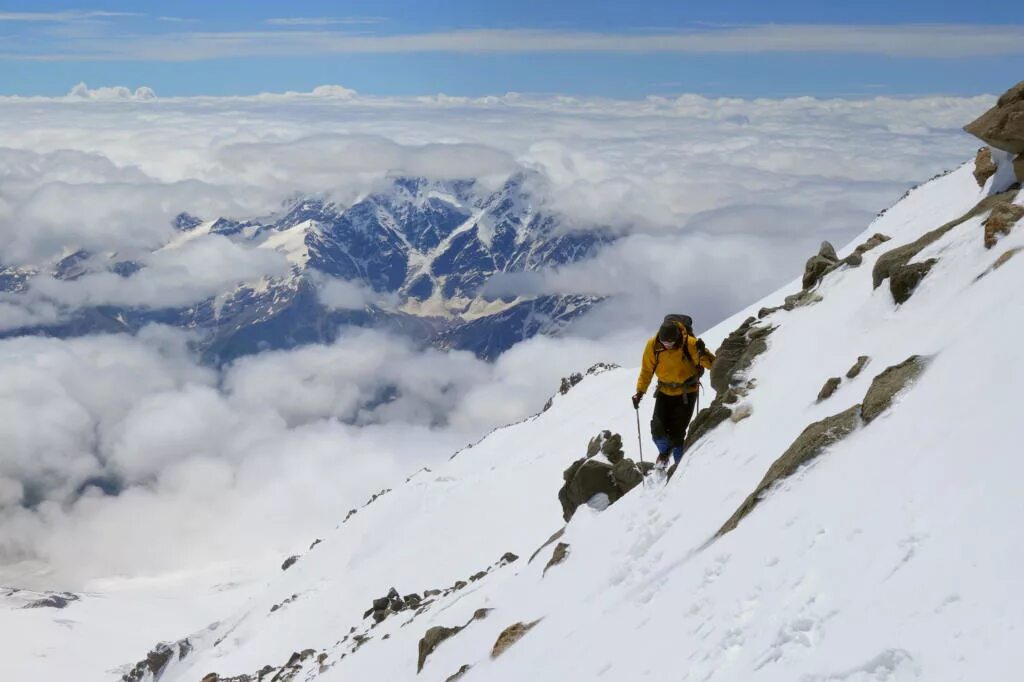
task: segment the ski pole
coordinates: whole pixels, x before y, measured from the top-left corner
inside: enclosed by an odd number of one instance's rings
[[[643,458],[642,449],[642,439],[640,423],[638,405],[635,409],[637,425],[638,435],[638,442],[640,458],[641,463],[645,463]]]

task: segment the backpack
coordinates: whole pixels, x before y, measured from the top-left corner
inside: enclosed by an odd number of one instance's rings
[[[699,376],[703,374],[703,369],[699,363],[699,358],[694,358],[690,351],[686,336],[694,336],[693,331],[693,321],[691,316],[683,314],[669,314],[664,317],[662,324],[674,324],[682,329],[682,338],[680,344],[681,350],[696,368]],[[656,350],[655,353],[655,367],[661,352]]]

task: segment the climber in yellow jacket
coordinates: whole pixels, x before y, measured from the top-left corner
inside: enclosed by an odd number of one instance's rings
[[[634,408],[637,408],[653,377],[658,377],[651,427],[652,437],[659,452],[657,466],[666,467],[670,453],[677,465],[682,456],[686,431],[697,403],[700,378],[705,369],[710,369],[715,358],[700,339],[689,332],[690,320],[684,316],[670,315],[665,320],[658,333],[646,343],[635,394],[632,398]]]

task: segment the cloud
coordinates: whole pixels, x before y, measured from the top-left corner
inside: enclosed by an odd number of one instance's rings
[[[57,12],[0,12],[0,22],[69,22],[82,20],[112,18],[146,16],[140,13],[126,12],[96,11],[87,11],[69,10]]]
[[[748,26],[703,26],[680,31],[607,33],[527,29],[464,29],[439,32],[381,35],[354,34],[340,31],[293,28],[325,26],[328,19],[270,19],[285,30],[216,32],[184,32],[141,35],[124,33],[109,41],[76,40],[73,36],[41,52],[38,45],[14,43],[0,57],[5,59],[190,61],[252,56],[290,57],[333,54],[388,53],[627,53],[728,54],[807,53],[879,55],[891,57],[947,59],[1024,53],[1024,25],[946,24],[861,25],[814,24],[767,24]]]
[[[381,17],[288,17],[286,18],[271,18],[264,21],[266,25],[281,26],[320,26],[343,25],[365,25],[382,23],[388,19]]]
[[[280,274],[288,264],[273,251],[248,249],[217,235],[186,240],[169,223],[180,210],[206,218],[267,216],[294,190],[350,202],[395,173],[447,178],[530,172],[530,209],[558,213],[571,228],[612,228],[621,239],[585,262],[523,277],[498,277],[488,285],[493,293],[585,293],[611,297],[560,338],[531,338],[489,365],[466,353],[444,353],[375,331],[343,330],[338,343],[248,357],[219,372],[200,366],[189,352],[190,335],[152,326],[133,336],[108,335],[69,340],[21,337],[0,342],[0,437],[0,583],[72,588],[112,574],[138,575],[205,566],[225,559],[258,562],[301,547],[368,496],[499,426],[537,412],[564,376],[600,360],[635,364],[638,346],[665,312],[689,312],[702,330],[799,274],[805,259],[825,237],[841,248],[910,186],[970,158],[977,144],[958,128],[991,105],[993,98],[739,99],[688,96],[631,101],[510,94],[483,98],[379,98],[332,87],[317,91],[238,98],[0,98],[0,261],[45,266],[72,248],[148,264],[129,278],[87,274],[72,284],[42,277],[0,300],[0,326],[57,319],[75,306],[102,302],[132,305],[180,304],[245,279]],[[319,282],[321,299],[339,309],[380,302],[360,287],[326,279]]]
[[[115,87],[105,87],[90,89],[83,81],[71,88],[67,95],[68,98],[95,100],[128,100],[145,101],[155,99],[156,95],[151,88],[144,86],[140,87],[133,91],[126,87],[121,86]]]

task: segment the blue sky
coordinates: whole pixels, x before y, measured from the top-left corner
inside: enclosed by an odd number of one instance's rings
[[[151,86],[159,95],[234,94],[310,89],[325,83],[339,84],[372,95],[434,94],[465,95],[501,94],[510,91],[624,97],[693,93],[737,96],[971,94],[1001,91],[1024,76],[1024,25],[1000,24],[1007,4],[986,0],[969,3],[867,0],[852,4],[802,0],[710,2],[611,2],[596,0],[485,2],[478,0],[423,0],[251,2],[73,2],[0,0],[0,94],[60,95],[82,80],[92,86]]]

